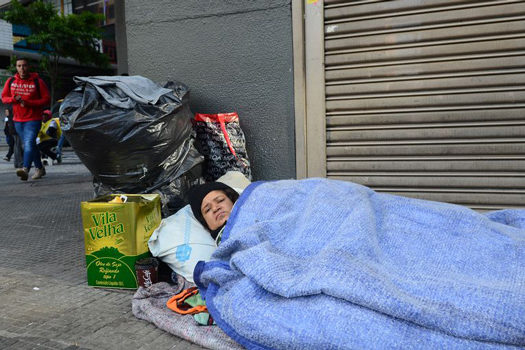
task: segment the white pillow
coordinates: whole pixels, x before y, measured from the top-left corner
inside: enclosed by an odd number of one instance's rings
[[[210,233],[200,222],[196,220],[189,204],[174,214],[162,220],[159,226],[152,234],[148,242],[149,249],[153,256],[158,257],[170,267],[174,271],[193,283],[193,270],[198,261],[202,260],[208,261],[216,248],[216,244]]]

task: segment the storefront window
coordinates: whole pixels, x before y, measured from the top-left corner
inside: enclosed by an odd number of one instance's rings
[[[57,10],[57,11],[61,11],[63,5],[63,14],[66,15],[73,13],[73,0],[48,0],[45,2],[52,3]]]
[[[115,19],[114,0],[68,0],[72,2],[73,13],[80,13],[84,11],[89,11],[94,13],[98,13],[104,15],[104,21],[101,25],[109,25],[115,23]]]

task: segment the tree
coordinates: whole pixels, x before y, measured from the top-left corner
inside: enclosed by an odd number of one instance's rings
[[[82,64],[90,64],[105,68],[109,66],[109,58],[104,54],[99,52],[99,40],[102,36],[101,28],[97,25],[103,20],[103,15],[95,14],[86,11],[80,14],[73,14],[65,15],[59,14],[51,3],[45,3],[41,1],[35,1],[26,7],[22,6],[18,0],[12,0],[10,9],[0,14],[0,18],[10,23],[24,25],[30,29],[31,33],[26,39],[28,43],[35,44],[42,56],[40,65],[51,81],[51,102],[55,97],[55,90],[60,74],[60,67],[59,62],[61,58],[71,58]]]

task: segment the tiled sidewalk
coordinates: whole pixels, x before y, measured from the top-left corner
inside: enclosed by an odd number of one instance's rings
[[[46,178],[40,180],[23,182],[16,177],[12,163],[0,161],[0,349],[156,349],[187,349],[196,350],[202,348],[171,335],[142,320],[135,318],[131,311],[131,299],[134,291],[101,289],[86,286],[86,280],[83,237],[81,229],[80,202],[92,198],[91,175],[71,152],[65,154],[63,164],[59,166],[48,166]]]

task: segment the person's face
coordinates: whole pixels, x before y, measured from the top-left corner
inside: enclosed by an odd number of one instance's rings
[[[19,75],[22,79],[24,79],[28,77],[29,73],[29,68],[28,64],[26,60],[17,60],[16,63],[16,68]]]
[[[233,203],[227,195],[221,190],[215,190],[208,193],[204,198],[201,205],[201,211],[202,215],[210,230],[214,230],[222,226],[228,219],[230,215],[233,205]]]

